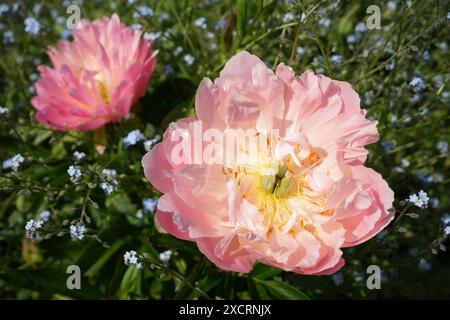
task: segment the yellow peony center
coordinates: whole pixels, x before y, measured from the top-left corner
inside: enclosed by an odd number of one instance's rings
[[[265,159],[265,162],[257,165],[241,165],[234,168],[227,167],[223,172],[233,178],[240,192],[242,197],[257,207],[268,229],[268,237],[275,227],[294,236],[301,228],[312,229],[306,210],[312,209],[323,215],[329,215],[333,214],[332,210],[324,210],[327,198],[310,188],[307,181],[308,170],[317,165],[321,162],[321,154],[313,149],[304,159],[294,159],[289,155],[284,160]],[[296,155],[301,151],[300,145],[294,148]]]
[[[100,94],[102,98],[102,99],[105,103],[106,104],[110,104],[110,95],[106,87],[103,82],[99,81],[97,81],[99,88]]]

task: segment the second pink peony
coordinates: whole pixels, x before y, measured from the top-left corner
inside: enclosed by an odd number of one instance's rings
[[[73,34],[73,41],[60,41],[57,47],[52,47],[47,51],[53,64],[53,69],[43,65],[39,67],[40,77],[36,84],[37,96],[32,99],[32,104],[38,111],[35,117],[40,122],[54,129],[62,131],[75,130],[83,131],[96,129],[110,122],[117,121],[125,116],[136,101],[145,94],[148,82],[154,71],[156,63],[155,53],[151,48],[151,41],[143,38],[141,31],[136,31],[124,25],[120,20],[118,16],[114,14],[111,18],[105,18],[91,22],[83,20]]]

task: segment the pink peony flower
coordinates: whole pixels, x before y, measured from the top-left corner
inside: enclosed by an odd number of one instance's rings
[[[126,115],[134,103],[145,94],[147,84],[155,68],[156,63],[155,54],[151,48],[151,41],[143,39],[140,31],[135,31],[121,23],[118,16],[114,14],[111,18],[105,18],[91,22],[84,20],[80,22],[78,29],[74,30],[72,42],[60,41],[57,48],[50,47],[48,53],[53,64],[53,68],[41,65],[39,69],[41,77],[36,84],[37,96],[32,99],[32,104],[38,111],[35,117],[39,121],[57,130],[65,131],[72,130],[79,130],[83,131],[95,129],[109,122],[117,121]]]
[[[256,261],[301,274],[332,274],[343,266],[342,248],[356,245],[368,240],[389,224],[394,215],[392,210],[393,192],[377,172],[364,166],[367,154],[364,146],[377,140],[376,122],[365,119],[366,112],[360,108],[360,98],[348,83],[334,80],[310,71],[304,73],[297,79],[292,69],[281,63],[273,73],[258,57],[245,52],[241,52],[229,60],[215,82],[205,78],[200,84],[195,101],[197,118],[186,118],[171,124],[165,133],[163,140],[144,156],[142,162],[147,179],[164,195],[160,198],[156,215],[157,221],[167,232],[179,238],[196,242],[200,250],[220,268],[240,272],[249,272]],[[185,149],[179,153],[180,141],[184,138],[215,131],[223,133],[221,142],[231,129],[253,129],[257,135],[275,129],[279,132],[277,137],[265,135],[265,148],[260,146],[251,153],[249,144],[238,144],[240,154],[258,154],[257,161],[238,162],[233,158],[221,162],[197,161],[195,148],[199,146],[205,151],[210,139],[199,142],[193,138],[186,145],[195,149],[189,155]],[[214,154],[223,156],[229,149],[218,148]],[[178,154],[195,161],[179,161]]]

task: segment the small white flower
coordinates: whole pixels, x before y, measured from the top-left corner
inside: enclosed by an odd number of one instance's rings
[[[402,167],[409,167],[410,163],[408,159],[404,158],[402,158],[401,161]]]
[[[439,141],[436,146],[439,151],[443,153],[447,153],[448,151],[448,142],[444,141]]]
[[[84,157],[85,159],[86,154],[84,152],[74,151],[73,156],[77,162],[78,161],[79,161],[83,159]]]
[[[69,39],[69,38],[72,34],[72,30],[68,29],[66,29],[62,31],[61,36],[62,39],[65,40]]]
[[[125,265],[129,266],[135,264],[138,269],[142,268],[142,262],[140,257],[138,256],[136,251],[132,250],[125,252],[124,257],[124,261]]]
[[[415,91],[423,91],[425,88],[426,87],[425,82],[421,77],[416,76],[410,81],[409,86],[414,88]]]
[[[419,199],[417,195],[415,194],[413,194],[409,196],[409,202],[413,203],[413,204],[417,202]]]
[[[318,22],[319,25],[324,27],[327,28],[331,25],[331,20],[328,18],[321,18]]]
[[[11,168],[14,172],[17,172],[20,165],[20,164],[24,162],[24,159],[22,155],[21,154],[17,154],[11,158],[4,161],[2,165],[3,169],[7,169]]]
[[[178,46],[174,49],[173,54],[176,56],[179,54],[183,51],[182,47]]]
[[[441,220],[445,225],[450,224],[450,214],[446,213],[441,217]]]
[[[40,220],[36,220],[34,224],[35,229],[39,229],[43,226],[44,222],[45,221]]]
[[[305,52],[305,48],[300,46],[296,48],[296,53],[299,55],[303,55]]]
[[[144,36],[145,39],[148,40],[154,41],[160,38],[161,34],[161,32],[147,32],[149,33],[145,33]]]
[[[75,183],[80,181],[82,177],[82,173],[80,168],[78,166],[74,166],[72,165],[68,168],[67,172],[69,175],[72,182]]]
[[[300,16],[300,20],[303,24],[306,20],[306,14],[304,13],[303,12]]]
[[[289,12],[287,14],[286,12],[283,16],[283,22],[288,22],[294,19],[295,17],[293,13]]]
[[[223,19],[219,20],[215,25],[214,28],[218,30],[220,29],[224,29],[227,25],[227,20]]]
[[[25,32],[26,32],[32,35],[37,35],[40,31],[41,27],[40,23],[34,18],[32,17],[28,17],[24,20],[25,28]]]
[[[136,218],[138,219],[142,219],[144,218],[144,214],[143,214],[142,210],[138,210],[135,215]]]
[[[31,230],[31,229],[34,225],[35,220],[33,219],[32,219],[28,221],[25,226],[25,230],[27,231]]]
[[[42,211],[39,215],[40,219],[42,219],[42,221],[47,222],[49,219],[51,215],[51,212],[49,210],[46,210]]]
[[[135,18],[139,18],[141,16],[152,16],[154,13],[153,9],[143,5],[141,5],[136,7],[136,11],[133,13],[133,17]]]
[[[194,23],[196,27],[197,27],[201,29],[206,29],[207,27],[207,23],[206,18],[202,17],[200,17],[196,19]]]
[[[363,33],[367,31],[368,27],[367,29],[366,23],[362,22],[359,22],[355,27],[355,31],[359,33]]]
[[[450,226],[446,226],[444,229],[444,234],[446,237],[450,235]]]
[[[172,256],[173,252],[171,250],[167,250],[159,254],[159,257],[161,261],[165,264],[168,264]]]
[[[116,180],[117,173],[115,169],[108,169],[106,168],[102,170],[102,174],[101,175],[103,180],[104,180],[100,185],[101,189],[105,192],[106,195],[111,195],[114,191],[118,183],[117,178]]]
[[[128,251],[124,254],[124,260],[126,264],[129,264],[131,260],[131,258],[135,256],[136,255],[136,251],[132,250]]]
[[[151,150],[151,149],[161,138],[161,136],[159,135],[155,135],[152,139],[146,140],[144,143],[144,147],[147,152]]]
[[[194,56],[190,54],[187,54],[183,56],[183,60],[187,63],[185,64],[192,65],[194,63],[195,59],[195,57]]]
[[[352,44],[355,43],[361,39],[361,36],[358,34],[351,34],[349,35],[348,35],[346,39],[348,44]]]
[[[106,168],[102,170],[102,175],[108,178],[115,178],[117,175],[117,171],[114,169],[110,169]]]
[[[388,9],[391,10],[395,10],[397,6],[397,5],[396,1],[390,0],[392,1],[388,1],[387,6]]]
[[[142,25],[138,23],[134,23],[136,24],[132,24],[131,27],[133,30],[138,30],[142,29]]]
[[[15,42],[14,33],[12,31],[8,30],[3,33],[3,43],[6,44],[10,44]]]
[[[115,188],[115,186],[109,183],[105,182],[104,182],[100,184],[101,189],[103,190],[106,195],[110,195],[114,192]]]
[[[81,240],[84,238],[85,226],[82,224],[78,224],[76,225],[70,225],[70,235],[72,239],[77,240]]]
[[[0,107],[0,115],[5,116],[9,114],[9,109],[4,107]]]
[[[158,202],[158,199],[148,198],[144,199],[143,198],[142,205],[143,203],[144,212],[153,212],[156,210]]]
[[[32,219],[30,219],[26,224],[25,226],[26,236],[31,239],[36,239],[38,238],[38,234],[37,231],[42,228],[43,224],[44,226],[44,221],[37,219],[38,220]]]
[[[125,147],[127,148],[127,147],[135,145],[138,142],[145,139],[145,137],[142,132],[138,129],[137,129],[128,133],[128,135],[123,139]]]
[[[332,55],[330,59],[330,62],[335,63],[337,64],[342,63],[343,60],[343,56],[341,55]]]
[[[428,204],[428,202],[430,199],[427,194],[427,193],[422,190],[420,190],[418,194],[419,199],[423,201],[422,202],[426,205]]]
[[[0,5],[0,16],[4,13],[8,12],[9,8],[8,4],[3,3],[1,4]]]
[[[408,201],[416,206],[420,208],[424,208],[428,206],[429,198],[427,194],[427,193],[422,190],[417,194],[413,194],[409,196]]]

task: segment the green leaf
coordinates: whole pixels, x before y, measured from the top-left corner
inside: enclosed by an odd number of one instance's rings
[[[51,153],[52,158],[58,159],[62,159],[66,157],[67,155],[67,154],[63,141],[59,140],[53,147]]]
[[[248,17],[248,1],[246,0],[237,0],[236,4],[237,20],[237,29],[239,34],[241,38],[243,38],[246,32],[246,28]]]
[[[275,1],[273,0],[262,0],[262,8],[264,8],[270,5]]]
[[[207,275],[205,278],[199,281],[198,286],[199,289],[206,293],[210,290],[216,286],[221,282],[222,282],[222,277],[219,275]],[[189,295],[187,299],[190,300],[199,297],[199,295],[197,291],[195,291],[191,290],[191,294]]]
[[[255,279],[255,281],[265,287],[265,288],[269,294],[279,299],[288,300],[309,300],[310,298],[304,293],[298,289],[285,283],[285,282],[277,280],[267,280],[269,281],[263,280]]]
[[[263,264],[257,264],[253,269],[249,277],[256,278],[263,280],[279,274],[283,271],[282,270],[278,268],[271,267]]]
[[[134,213],[137,210],[136,205],[132,204],[127,194],[123,193],[118,193],[106,199],[106,207],[108,208],[112,208],[121,213],[128,214]]]
[[[54,135],[54,132],[51,130],[36,130],[36,135],[33,144],[36,145],[40,145],[41,143]]]
[[[0,203],[0,217],[2,217],[8,207],[13,203],[16,198],[16,193],[14,192],[6,199],[2,199],[2,201]]]
[[[114,244],[105,251],[105,252],[97,261],[85,274],[86,276],[91,277],[95,276],[101,269],[109,260],[113,255],[118,250],[121,248],[125,241],[125,239],[121,239],[121,240],[114,242]]]
[[[141,295],[141,271],[143,270],[138,268],[134,265],[130,265],[124,275],[121,283],[118,296],[119,296],[119,299],[129,299],[133,295]]]
[[[176,296],[175,295],[175,299],[186,299],[186,298],[192,291],[191,286],[195,286],[194,283],[195,283],[200,279],[205,278],[203,277],[207,274],[206,272],[208,269],[208,264],[201,262],[196,265],[196,266],[189,274],[189,275],[186,279],[189,283],[190,285],[185,284],[187,283],[182,283]]]
[[[353,27],[354,15],[358,12],[360,5],[358,4],[353,5],[350,10],[340,21],[337,28],[339,34],[344,35],[346,35],[353,31]]]
[[[16,200],[16,207],[19,211],[24,212],[29,211],[32,205],[32,204],[25,196],[21,195],[22,196],[18,196]]]
[[[255,286],[257,291],[260,298],[264,300],[270,300],[270,298],[266,290],[263,286],[256,283]]]

